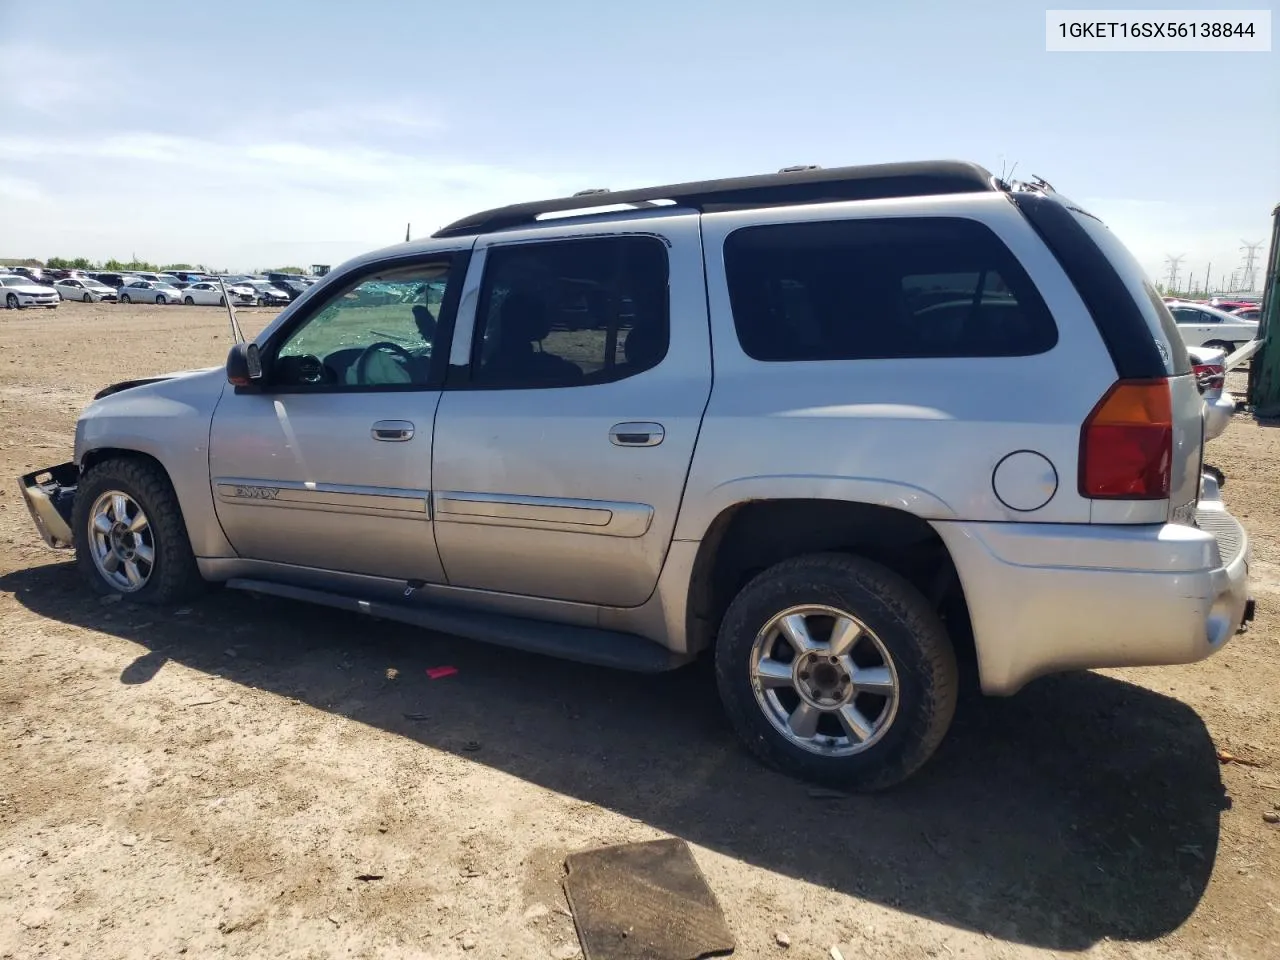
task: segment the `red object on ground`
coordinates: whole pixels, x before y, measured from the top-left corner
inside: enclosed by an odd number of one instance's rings
[[[458,673],[457,667],[449,666],[438,666],[440,667],[427,668],[425,672],[430,679],[434,680],[450,676]]]

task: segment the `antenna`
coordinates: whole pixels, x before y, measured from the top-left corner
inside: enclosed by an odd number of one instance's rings
[[[1263,242],[1250,243],[1242,240],[1240,249],[1244,254],[1244,263],[1242,267],[1242,281],[1241,286],[1243,290],[1251,291],[1255,290],[1255,263],[1259,249]]]
[[[233,343],[245,342],[245,338],[238,324],[231,296],[226,288],[224,278],[219,277],[218,282],[220,291],[227,310],[233,338]]]
[[[1166,255],[1165,260],[1169,270],[1168,278],[1168,287],[1170,294],[1177,293],[1177,285],[1178,273],[1180,265],[1186,254],[1176,256]]]

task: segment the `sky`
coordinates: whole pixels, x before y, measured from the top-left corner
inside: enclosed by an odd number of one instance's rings
[[[766,172],[799,162],[829,166],[900,160],[960,158],[1020,177],[1039,175],[1108,223],[1156,279],[1167,278],[1166,256],[1183,256],[1181,272],[1217,278],[1241,266],[1241,241],[1269,241],[1280,183],[1280,53],[1046,53],[1045,7],[1020,1],[912,0],[873,4],[834,0],[622,3],[494,0],[476,4],[225,0],[201,13],[147,0],[113,0],[109,17],[90,0],[62,0],[52,18],[40,3],[0,0],[0,257],[137,258],[239,269],[331,263],[401,240],[408,221],[416,238],[474,210],[597,187],[622,188]],[[1198,7],[1238,8],[1247,4],[1197,0]]]

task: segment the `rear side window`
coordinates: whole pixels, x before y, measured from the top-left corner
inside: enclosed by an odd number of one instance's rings
[[[744,353],[761,361],[790,361],[898,358],[1026,356],[1046,352],[1057,343],[1057,328],[1033,283],[1005,245],[983,224],[959,218],[893,218],[766,225],[735,230],[725,241],[726,272],[735,325]]]

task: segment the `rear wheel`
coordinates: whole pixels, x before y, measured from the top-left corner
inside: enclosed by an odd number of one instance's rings
[[[184,297],[184,305],[194,305],[195,303],[194,299],[190,296]]]
[[[817,553],[778,563],[749,582],[732,602],[721,625],[715,651],[717,682],[728,716],[747,747],[768,764],[800,778],[860,791],[882,790],[907,778],[935,752],[954,716],[958,685],[956,658],[944,626],[925,598],[900,575],[861,557]]]
[[[127,303],[131,303],[130,295],[126,294],[123,294],[119,296],[120,302]]]
[[[163,605],[191,596],[203,586],[188,538],[180,506],[166,474],[153,462],[137,458],[118,458],[98,464],[83,475],[78,486],[73,514],[73,531],[78,566],[98,592],[126,594],[138,602]]]

